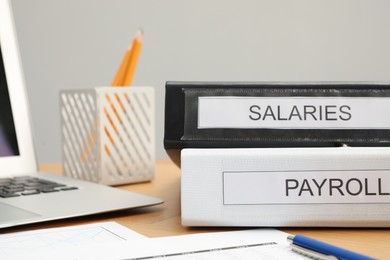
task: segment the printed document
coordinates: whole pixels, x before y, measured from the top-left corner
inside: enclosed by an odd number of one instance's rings
[[[73,260],[96,259],[163,259],[176,260],[197,259],[201,260],[238,259],[308,259],[302,255],[292,251],[286,239],[288,234],[274,229],[257,229],[238,231],[208,233],[155,238],[147,238],[114,222],[105,222],[96,224],[22,232],[0,235],[0,259],[68,259]]]

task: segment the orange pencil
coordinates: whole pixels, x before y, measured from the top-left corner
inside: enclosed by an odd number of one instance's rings
[[[124,79],[127,72],[127,67],[129,63],[131,56],[132,46],[130,45],[127,50],[119,67],[114,79],[112,83],[112,86],[123,86]]]
[[[112,86],[130,86],[131,83],[133,78],[136,66],[140,52],[142,48],[143,33],[142,30],[139,30],[135,38],[132,43],[128,48],[120,65],[114,79],[112,83]]]
[[[137,63],[142,47],[143,34],[142,30],[139,30],[136,37],[133,41],[131,51],[129,62],[127,67],[127,71],[123,82],[122,81],[123,86],[130,86],[133,78]]]

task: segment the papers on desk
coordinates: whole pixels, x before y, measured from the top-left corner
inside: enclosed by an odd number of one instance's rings
[[[189,259],[258,259],[308,259],[303,256],[292,251],[286,240],[288,234],[272,229],[256,229],[243,231],[223,232],[179,236],[156,238],[147,238],[114,222],[96,224],[23,232],[8,234],[0,236],[0,259],[119,259],[170,259],[174,260]]]
[[[197,259],[201,260],[238,259],[307,259],[307,258],[291,250],[286,240],[287,233],[271,229],[256,229],[252,230],[211,233],[168,237],[149,239],[160,248],[155,247],[154,252],[146,252],[142,255],[133,254],[134,259],[170,259],[174,260]]]
[[[0,259],[39,259],[73,259],[78,259],[68,251],[81,252],[88,248],[94,247],[97,248],[103,245],[110,244],[114,244],[120,246],[126,246],[128,242],[135,241],[148,240],[145,236],[126,228],[114,222],[106,222],[104,223],[84,225],[70,227],[45,229],[0,235]]]

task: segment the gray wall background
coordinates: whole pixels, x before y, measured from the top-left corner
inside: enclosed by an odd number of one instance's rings
[[[144,28],[145,34],[143,47],[133,84],[154,86],[156,91],[156,126],[157,158],[167,158],[163,148],[164,88],[166,80],[239,81],[390,81],[390,1],[358,0],[244,0],[236,1],[214,0],[45,0],[13,0],[14,13],[29,96],[39,162],[57,162],[61,160],[58,93],[60,89],[110,85],[113,77],[125,51],[139,27]]]

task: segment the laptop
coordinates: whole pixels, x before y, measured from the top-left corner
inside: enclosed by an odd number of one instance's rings
[[[34,150],[32,132],[26,92],[19,55],[11,7],[9,0],[0,0],[0,170],[0,228],[87,215],[155,205],[163,202],[161,199],[134,193],[99,184],[69,178],[54,174],[38,172],[37,162]]]

